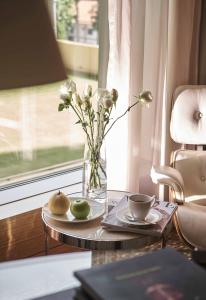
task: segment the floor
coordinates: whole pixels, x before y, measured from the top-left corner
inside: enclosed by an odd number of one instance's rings
[[[190,248],[183,243],[180,239],[175,230],[173,230],[169,237],[168,241],[167,242],[167,247],[171,247],[174,248],[181,253],[190,259],[191,259],[191,248]],[[141,252],[144,253],[149,251],[153,251],[158,249],[161,248],[161,243],[159,242],[152,245],[153,246],[148,246],[146,247],[141,249]]]
[[[135,256],[141,256],[145,254],[156,250],[161,249],[161,242],[157,242],[155,243],[139,249],[137,250],[121,250],[102,252],[103,253],[98,252],[98,255],[94,256],[93,259],[93,265],[97,265],[99,264],[112,262],[118,260],[124,259]],[[174,229],[171,233],[167,242],[167,247],[171,247],[176,249],[178,251],[184,255],[189,259],[191,259],[191,249],[182,242],[179,238],[175,230]]]

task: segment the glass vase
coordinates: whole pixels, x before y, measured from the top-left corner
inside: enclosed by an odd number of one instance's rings
[[[107,185],[106,162],[106,151],[105,142],[99,144],[101,145],[94,147],[88,146],[88,142],[86,142],[85,145],[84,157],[83,170],[83,196],[88,198],[90,199],[94,199],[99,202],[106,205],[107,195]]]

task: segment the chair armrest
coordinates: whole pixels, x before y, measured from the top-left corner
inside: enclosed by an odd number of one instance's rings
[[[181,204],[184,203],[184,182],[181,174],[178,170],[171,167],[165,166],[153,166],[150,174],[153,182],[165,185],[167,185],[170,187],[171,187],[175,194],[175,198],[176,202],[181,203]]]

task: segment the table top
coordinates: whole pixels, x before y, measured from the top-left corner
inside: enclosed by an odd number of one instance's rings
[[[144,235],[134,233],[120,232],[110,232],[106,230],[102,227],[100,223],[102,218],[85,223],[67,223],[54,220],[46,216],[42,212],[42,219],[44,223],[47,234],[52,238],[58,241],[68,244],[68,245],[86,249],[95,250],[112,250],[129,249],[133,249],[138,247],[142,247],[157,241],[161,238]],[[115,202],[120,200],[124,195],[128,195],[129,193],[121,191],[108,191],[108,199],[109,203]]]

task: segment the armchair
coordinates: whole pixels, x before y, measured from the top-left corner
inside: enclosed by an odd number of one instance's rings
[[[154,183],[168,185],[170,189],[170,201],[178,202],[178,208],[175,216],[174,223],[178,233],[183,240],[192,248],[196,247],[202,249],[206,249],[206,151],[204,151],[204,145],[206,145],[206,86],[181,86],[176,91],[174,95],[174,105],[172,111],[170,126],[170,131],[171,137],[181,148],[172,153],[171,166],[153,166],[151,172],[151,177]]]

